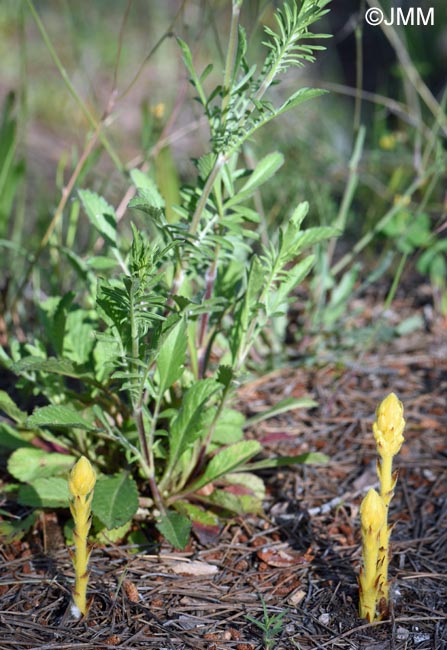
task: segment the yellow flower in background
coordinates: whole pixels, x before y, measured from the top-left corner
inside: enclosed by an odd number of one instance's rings
[[[151,108],[151,111],[156,120],[161,120],[164,116],[166,108],[164,103],[160,102]]]
[[[406,207],[410,205],[411,201],[411,200],[410,196],[405,196],[400,194],[396,194],[393,199],[393,205],[397,206]],[[413,215],[409,215],[410,218]]]
[[[395,134],[391,133],[387,133],[389,134],[384,134],[380,137],[379,141],[379,145],[381,149],[388,151],[395,149],[397,141]]]

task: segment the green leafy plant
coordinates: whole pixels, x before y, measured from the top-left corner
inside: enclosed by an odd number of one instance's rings
[[[265,650],[273,650],[277,644],[277,636],[281,633],[284,623],[284,618],[287,614],[287,610],[284,610],[276,614],[269,615],[265,601],[261,598],[263,610],[263,616],[261,621],[249,615],[245,616],[248,620],[255,625],[262,631]]]
[[[446,224],[442,224],[437,228],[433,230],[429,214],[425,212],[419,212],[415,214],[404,204],[390,223],[382,231],[393,241],[393,245],[406,256],[417,254],[416,269],[430,280],[433,290],[435,304],[440,313],[447,314],[447,284],[446,280],[447,270],[446,254],[447,250],[447,241],[440,236]]]
[[[136,193],[127,208],[145,219],[145,228],[133,227],[130,247],[119,231],[117,214],[103,197],[87,189],[80,190],[77,197],[94,230],[103,241],[103,250],[87,262],[70,249],[60,251],[74,268],[84,287],[81,299],[72,291],[40,303],[38,311],[45,337],[32,343],[12,344],[9,356],[2,352],[2,364],[21,378],[19,386],[45,397],[49,405],[36,407],[30,417],[5,399],[2,406],[15,423],[11,430],[13,452],[7,465],[12,476],[23,483],[18,492],[19,502],[37,506],[49,505],[48,498],[74,455],[86,455],[99,471],[91,510],[104,529],[116,529],[130,521],[142,499],[163,535],[177,548],[186,545],[192,524],[218,527],[218,515],[260,511],[265,486],[254,471],[268,466],[325,460],[321,454],[254,460],[263,450],[258,440],[244,438],[245,418],[230,405],[236,388],[250,370],[269,354],[269,331],[276,319],[285,315],[292,292],[310,272],[315,260],[311,247],[338,234],[332,227],[302,228],[309,206],[301,202],[267,245],[260,242],[257,227],[259,216],[251,203],[255,192],[273,177],[284,161],[280,153],[267,154],[254,168],[245,167],[241,155],[245,142],[273,118],[322,93],[315,89],[300,89],[276,108],[267,98],[267,92],[282,71],[314,60],[314,52],[321,48],[308,28],[326,12],[327,0],[305,0],[299,5],[288,1],[275,14],[278,31],[266,30],[268,54],[260,74],[246,61],[247,41],[244,29],[238,24],[241,1],[235,0],[223,82],[207,93],[204,85],[212,66],[197,73],[189,46],[179,39],[184,61],[210,126],[211,151],[197,160],[197,186],[182,188],[181,202],[166,219],[165,201],[151,177],[136,168],[129,173]],[[316,406],[311,399],[286,400],[264,417],[283,410]],[[37,452],[44,454],[31,475],[21,458]],[[36,439],[42,449],[33,448]]]

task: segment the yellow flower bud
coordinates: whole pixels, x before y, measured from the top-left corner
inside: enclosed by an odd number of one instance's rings
[[[405,421],[403,417],[403,406],[394,393],[390,393],[382,402],[379,407],[376,414],[376,420],[373,425],[373,430],[378,452],[382,456],[393,456],[398,453],[404,440],[403,432],[405,425]]]
[[[69,482],[69,488],[70,492],[74,497],[81,496],[85,496],[92,491],[96,482],[96,475],[89,461],[86,457],[82,456],[73,467],[70,473]]]
[[[386,521],[386,508],[382,499],[376,491],[371,488],[361,503],[360,511],[361,523],[364,534],[368,534],[372,536],[377,536]]]
[[[384,134],[380,137],[379,141],[379,145],[381,149],[388,150],[393,150],[396,146],[397,139],[395,135],[395,134],[390,133],[392,134]]]

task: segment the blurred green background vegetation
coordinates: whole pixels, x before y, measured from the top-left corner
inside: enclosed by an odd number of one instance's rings
[[[25,260],[41,243],[60,196],[94,130],[94,125],[106,112],[104,133],[109,147],[98,147],[90,154],[76,185],[100,192],[114,205],[122,203],[129,185],[127,170],[146,161],[169,205],[176,202],[180,183],[191,182],[196,171],[190,160],[208,151],[208,129],[187,77],[175,35],[190,43],[198,70],[213,60],[217,66],[207,81],[212,88],[224,65],[232,3],[225,0],[132,0],[95,0],[89,3],[47,0],[30,1],[3,0],[0,6],[0,103],[3,107],[2,139],[0,145],[0,235],[3,249],[1,291],[20,282]],[[302,86],[327,88],[327,95],[283,116],[244,150],[249,162],[276,148],[286,155],[286,163],[266,191],[256,198],[256,209],[263,215],[266,231],[277,228],[295,203],[307,199],[311,205],[311,221],[316,224],[343,223],[343,233],[328,263],[341,258],[366,235],[372,242],[361,250],[362,262],[377,267],[379,258],[390,252],[391,277],[404,254],[408,273],[416,271],[431,280],[438,308],[446,310],[445,170],[447,25],[443,0],[433,0],[435,24],[425,26],[397,25],[385,31],[367,25],[363,17],[368,4],[361,0],[334,0],[318,31],[332,34],[316,63],[299,70],[293,68],[275,88],[276,94]],[[265,0],[244,0],[241,21],[248,31],[250,60],[263,61],[262,24],[273,26],[273,10],[282,3]],[[53,235],[86,256],[93,245],[73,202]],[[401,206],[383,228],[376,228],[382,217],[397,204]],[[39,275],[40,286],[49,292],[56,276]],[[405,194],[417,178],[422,182],[409,196]],[[401,3],[404,10],[411,5],[425,8],[425,2]],[[50,269],[54,251],[41,262]],[[352,159],[357,142],[359,155]],[[360,142],[361,126],[366,140]],[[386,10],[395,3],[383,3]]]

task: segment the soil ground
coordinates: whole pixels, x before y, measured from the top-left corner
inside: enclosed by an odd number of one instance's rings
[[[230,521],[216,538],[193,538],[185,552],[175,552],[166,545],[138,552],[129,547],[112,545],[96,547],[92,554],[90,590],[92,605],[86,620],[74,621],[70,613],[70,593],[73,575],[57,515],[42,515],[39,526],[27,538],[1,549],[0,586],[0,650],[96,650],[112,648],[167,650],[281,650],[326,648],[384,650],[441,650],[447,648],[447,485],[446,431],[447,347],[445,319],[432,317],[432,309],[403,297],[386,316],[389,322],[419,313],[426,325],[415,332],[378,345],[354,359],[349,353],[324,354],[308,367],[296,363],[247,384],[239,393],[239,407],[252,414],[288,396],[312,395],[320,405],[311,411],[294,411],[264,422],[249,434],[263,440],[268,454],[297,454],[316,449],[331,457],[325,466],[302,465],[263,473],[268,488],[264,514]],[[368,488],[377,484],[375,446],[371,427],[377,405],[392,390],[405,403],[406,440],[395,462],[400,474],[389,514],[393,527],[391,564],[392,596],[389,617],[372,625],[358,618],[357,574],[360,562],[359,505]],[[373,322],[379,309],[373,301],[365,300],[357,328]],[[277,633],[272,627],[276,617],[283,615]],[[264,631],[251,620],[271,624]]]

